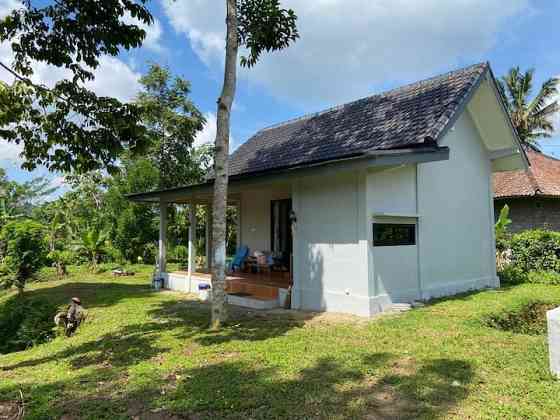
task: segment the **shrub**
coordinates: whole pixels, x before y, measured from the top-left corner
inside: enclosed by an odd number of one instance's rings
[[[188,257],[188,249],[186,246],[180,245],[176,245],[173,251],[174,255],[174,256],[177,262],[181,263],[185,263],[187,261]]]
[[[556,232],[544,230],[530,230],[513,235],[510,243],[512,252],[512,265],[526,272],[535,271],[560,271],[560,232]]]
[[[67,266],[71,264],[75,258],[74,254],[68,250],[54,250],[48,253],[48,257],[52,262],[53,265],[56,269],[56,273],[58,277],[64,277],[67,273]]]
[[[526,272],[519,268],[515,266],[511,265],[506,265],[502,270],[498,271],[498,275],[500,279],[501,285],[515,285],[527,282],[528,280],[528,276]]]
[[[2,277],[2,283],[7,287],[14,285],[19,289],[20,293],[23,291],[26,281],[30,278],[46,263],[47,247],[45,238],[43,225],[32,220],[28,220],[24,219],[11,222],[4,226],[0,234],[0,241],[4,243],[5,249],[3,263],[5,273]]]
[[[145,264],[152,264],[156,261],[156,257],[158,253],[158,248],[155,244],[150,242],[143,247],[142,254],[142,258]]]
[[[560,273],[553,271],[530,271],[527,276],[527,281],[530,283],[537,283],[551,285],[560,285]]]
[[[53,338],[53,319],[57,311],[58,307],[48,299],[44,298],[28,298],[25,296],[15,296],[11,298],[0,307],[0,354],[5,353],[23,350],[35,345],[46,342]]]
[[[534,301],[528,303],[521,307],[513,310],[506,311],[496,314],[492,314],[486,317],[485,321],[485,325],[505,331],[510,331],[514,333],[536,335],[545,334],[547,329],[546,312],[559,306],[553,303],[540,301]]]

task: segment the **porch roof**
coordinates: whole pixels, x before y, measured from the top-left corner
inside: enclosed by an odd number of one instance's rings
[[[237,201],[240,192],[252,186],[274,183],[289,183],[292,179],[303,176],[322,175],[332,171],[364,169],[434,161],[447,160],[449,156],[449,148],[429,145],[430,146],[393,150],[376,150],[364,152],[357,155],[340,159],[313,162],[247,174],[231,175],[229,179],[229,187],[228,200]],[[213,179],[203,183],[139,193],[128,194],[127,198],[132,201],[139,202],[171,202],[186,203],[194,201],[200,203],[211,202],[213,191]]]

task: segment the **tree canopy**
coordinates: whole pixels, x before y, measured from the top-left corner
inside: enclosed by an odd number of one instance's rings
[[[58,0],[43,6],[36,6],[30,1],[22,0],[21,7],[13,11],[0,22],[0,41],[10,43],[13,54],[13,63],[0,63],[2,67],[13,75],[13,83],[0,83],[0,138],[23,146],[23,167],[32,170],[41,164],[53,170],[85,172],[101,168],[113,171],[118,156],[126,150],[135,153],[145,150],[149,142],[146,129],[141,122],[141,108],[132,102],[124,104],[114,98],[99,96],[85,87],[85,83],[94,79],[94,73],[103,55],[116,56],[121,50],[140,47],[146,32],[127,18],[132,17],[142,24],[151,24],[153,19],[145,4],[147,0],[79,0]],[[51,88],[31,82],[37,62],[65,69],[66,76]]]
[[[159,171],[159,188],[166,188],[189,184],[200,180],[202,176],[200,162],[200,155],[196,154],[193,148],[193,142],[198,131],[202,130],[205,120],[202,114],[188,97],[190,90],[190,82],[180,77],[171,78],[170,70],[157,64],[152,64],[147,73],[139,80],[144,88],[135,102],[141,109],[142,120],[147,129],[147,133],[150,138],[150,147],[147,154]]]

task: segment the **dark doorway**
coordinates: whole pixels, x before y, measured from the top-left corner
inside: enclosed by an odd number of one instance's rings
[[[292,209],[292,199],[285,199],[281,200],[271,200],[271,249],[276,260],[281,262],[286,268],[290,268],[290,262],[292,251],[292,235],[290,217],[290,213]]]

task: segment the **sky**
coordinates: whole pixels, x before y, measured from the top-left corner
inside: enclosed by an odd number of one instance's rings
[[[489,61],[496,77],[503,75],[513,66],[535,69],[535,91],[546,78],[560,75],[560,24],[560,2],[555,0],[281,0],[282,6],[293,8],[298,16],[299,40],[289,49],[265,55],[253,69],[240,69],[236,96],[232,112],[231,145],[235,149],[261,128],[290,119],[481,61]],[[140,89],[138,79],[153,61],[168,66],[174,74],[185,78],[193,84],[191,98],[207,118],[207,125],[197,138],[196,145],[214,141],[216,126],[216,100],[220,92],[223,78],[225,8],[223,0],[150,0],[149,7],[155,18],[154,24],[146,28],[147,36],[141,48],[102,59],[91,88],[99,94],[113,96],[125,101],[133,100]],[[41,175],[50,176],[54,185],[64,186],[63,176],[40,168],[30,173],[20,168],[19,148],[0,139],[0,166],[6,169],[10,178],[22,181]],[[34,81],[50,85],[64,76],[65,71],[40,64],[35,67]],[[554,136],[540,143],[545,152],[560,157],[560,115],[555,122],[558,129]],[[19,0],[0,0],[0,18],[19,5]],[[9,46],[0,44],[0,62],[10,61]],[[10,76],[1,69],[0,80],[10,81]]]

